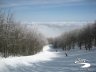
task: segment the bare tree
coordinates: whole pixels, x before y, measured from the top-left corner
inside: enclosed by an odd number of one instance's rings
[[[41,51],[43,47],[46,43],[46,40],[42,34],[32,28],[31,31],[29,30],[28,29],[25,25],[24,27],[24,24],[21,24],[15,21],[13,15],[13,14],[8,13],[8,15],[2,12],[0,12],[0,51],[3,55],[5,57],[12,55],[14,56],[17,55],[30,55],[35,54],[40,51]]]

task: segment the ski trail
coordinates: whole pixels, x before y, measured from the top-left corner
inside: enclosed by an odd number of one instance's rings
[[[89,72],[90,70],[90,72],[94,72],[96,71],[95,69],[96,65],[96,61],[94,57],[96,57],[96,53],[95,50],[92,54],[92,52],[84,53],[86,52],[79,50],[81,51],[77,51],[81,54],[76,54],[78,53],[74,51],[67,54],[69,55],[66,58],[64,51],[58,50],[56,53],[56,50],[52,48],[48,45],[46,46],[44,46],[43,51],[38,53],[39,54],[29,56],[13,57],[4,58],[0,58],[0,72],[81,72],[81,71],[84,72],[84,70],[82,70],[84,68],[90,66]],[[87,63],[82,63],[83,65],[80,71],[80,68],[79,70],[80,66],[79,68],[78,64],[74,63],[74,60],[78,57],[88,59],[90,62],[89,63],[91,62],[91,67],[90,64]]]

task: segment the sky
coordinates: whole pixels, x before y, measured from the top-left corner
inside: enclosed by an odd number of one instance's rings
[[[20,21],[24,23],[31,23],[29,24],[33,23],[46,22],[44,23],[49,22],[56,22],[54,23],[59,22],[87,22],[85,21],[90,22],[96,20],[96,0],[0,0],[0,8],[13,12],[15,16],[16,20]]]

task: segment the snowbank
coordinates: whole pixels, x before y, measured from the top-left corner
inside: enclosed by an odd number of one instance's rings
[[[53,57],[56,57],[56,53],[54,52],[48,51],[52,49],[48,46],[44,46],[43,51],[38,53],[38,54],[33,55],[31,56],[27,56],[15,57],[1,58],[0,59],[0,72],[5,72],[9,70],[6,68],[9,68],[5,66],[7,66],[15,68],[19,66],[20,65],[21,66],[25,65],[26,66],[30,66],[34,65],[34,63],[45,61],[49,61],[52,60]]]

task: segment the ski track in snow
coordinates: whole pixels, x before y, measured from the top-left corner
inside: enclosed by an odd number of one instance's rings
[[[0,58],[0,72],[82,72],[80,71],[85,72],[85,71],[87,72],[96,72],[96,57],[95,59],[96,55],[96,50],[94,51],[87,52],[81,51],[74,52],[74,51],[69,52],[67,57],[66,57],[64,52],[60,50],[59,49],[57,53],[56,50],[52,48],[51,49],[48,45],[44,47],[42,52],[39,52],[38,54],[30,56],[13,57],[4,58]],[[74,63],[76,58],[78,57],[86,59],[88,59],[88,63],[89,62],[91,66],[88,69],[88,71],[85,70],[87,69],[82,68],[81,65],[79,65],[75,63]]]

